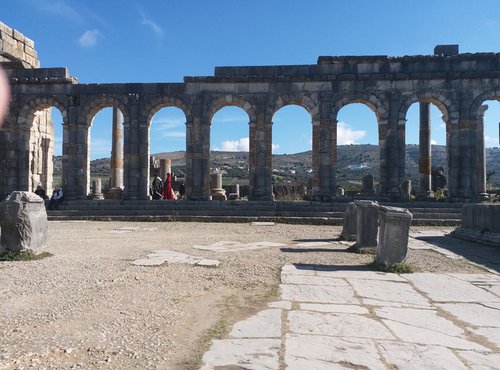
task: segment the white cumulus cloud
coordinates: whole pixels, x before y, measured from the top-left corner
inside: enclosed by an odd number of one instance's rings
[[[223,141],[221,145],[221,150],[224,151],[244,151],[248,152],[249,150],[249,139],[250,138],[247,137],[232,141],[231,140]]]
[[[359,140],[366,136],[366,131],[358,130],[353,130],[344,122],[339,122],[337,125],[337,145],[343,145],[356,144],[358,140]]]
[[[272,151],[273,153],[279,149],[279,145],[277,144],[272,144]]]
[[[432,139],[431,140],[431,145],[437,145],[437,141]]]
[[[79,44],[83,47],[92,47],[96,45],[98,41],[102,38],[102,33],[96,29],[92,29],[94,30],[89,30],[84,33],[78,40]]]

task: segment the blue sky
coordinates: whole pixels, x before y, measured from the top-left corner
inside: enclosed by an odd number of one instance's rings
[[[461,52],[500,51],[500,0],[426,0],[416,1],[378,0],[353,0],[349,1],[321,0],[302,1],[296,0],[131,1],[127,0],[16,0],[3,7],[0,20],[33,39],[43,67],[66,67],[82,83],[143,82],[181,82],[184,76],[213,75],[214,66],[238,65],[315,64],[319,55],[408,55],[431,54],[436,44],[459,43]],[[311,149],[311,131],[310,118],[304,108],[284,107],[274,116],[273,139],[275,153],[290,153]],[[217,113],[213,121],[212,149],[244,150],[248,144],[248,116],[237,108],[225,108]],[[340,111],[339,143],[377,143],[377,126],[374,114],[363,105],[351,105]],[[155,116],[151,131],[151,152],[184,150],[185,142],[182,113],[174,109],[164,109]],[[109,156],[111,136],[111,115],[108,109],[100,112],[93,121],[91,158]],[[498,124],[500,120],[500,103],[494,101],[486,115],[486,146],[498,146]],[[444,144],[445,134],[440,111],[432,107],[432,139],[439,144]],[[418,139],[417,109],[415,104],[408,114],[407,143],[416,143]],[[60,142],[61,128],[56,127],[56,137]],[[54,120],[61,122],[56,111]]]

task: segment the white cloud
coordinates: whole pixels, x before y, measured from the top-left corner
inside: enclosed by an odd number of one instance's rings
[[[94,30],[89,30],[84,33],[78,40],[79,44],[83,47],[92,47],[96,45],[98,41],[102,38],[102,36],[101,32],[96,29],[92,29]]]
[[[432,139],[431,140],[431,145],[437,145],[437,141]]]
[[[358,140],[366,136],[366,131],[358,130],[354,130],[350,129],[348,125],[344,122],[339,122],[337,126],[337,145],[343,145],[356,144]]]
[[[164,30],[156,23],[152,20],[148,18],[142,9],[140,9],[141,17],[141,24],[149,28],[155,33],[157,37],[162,38],[164,35]]]
[[[279,145],[277,144],[272,144],[272,151],[273,153],[277,151],[279,149]]]
[[[224,151],[243,151],[248,152],[249,150],[249,139],[250,138],[247,137],[232,141],[231,140],[223,141],[221,145],[221,150]]]

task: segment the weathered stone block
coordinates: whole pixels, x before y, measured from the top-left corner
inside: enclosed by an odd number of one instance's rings
[[[407,255],[408,247],[409,230],[413,216],[407,209],[395,207],[381,206],[379,209],[380,227],[379,243],[376,260],[377,264],[386,264],[390,266],[404,261]]]
[[[357,231],[357,205],[353,202],[349,202],[344,212],[343,221],[343,229],[341,234],[341,238],[345,240],[355,240]]]
[[[373,249],[377,248],[378,222],[378,211],[379,205],[377,201],[363,200],[355,200],[354,202],[357,208],[357,220],[356,243],[354,248],[359,250],[364,249]]]
[[[44,200],[34,193],[29,192],[15,191],[0,203],[0,225],[1,229],[0,246],[0,251],[9,250],[16,252],[25,252],[36,253],[45,247],[48,226],[47,217]]]

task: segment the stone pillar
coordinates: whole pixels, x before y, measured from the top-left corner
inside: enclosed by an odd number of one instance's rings
[[[343,216],[343,228],[340,237],[343,240],[356,240],[357,226],[357,205],[353,202],[348,203]]]
[[[216,172],[218,173],[213,173],[210,175],[211,191],[211,196],[213,200],[227,200],[226,193],[224,189],[222,187],[222,173]]]
[[[319,183],[319,197],[315,197],[312,199],[327,201],[336,196],[336,177],[337,145],[336,147],[337,137],[336,122],[332,122],[330,119],[324,118],[326,119],[320,119],[319,125],[313,126],[316,130],[316,137],[313,136],[313,149],[318,151],[317,175]]]
[[[356,244],[352,247],[356,250],[373,250],[377,248],[378,220],[378,211],[379,205],[377,201],[363,200],[355,200],[354,202],[357,208],[357,221]]]
[[[123,188],[124,163],[123,159],[124,155],[123,150],[123,115],[121,111],[117,108],[113,106],[113,125],[112,140],[111,163],[111,188],[118,187]]]
[[[431,188],[432,163],[431,146],[431,137],[430,114],[430,103],[419,102],[420,112],[419,141],[419,186],[418,197],[422,199],[428,198],[432,191]]]
[[[380,242],[378,248],[376,259],[376,263],[390,266],[404,261],[406,257],[408,249],[409,230],[412,219],[412,214],[406,209],[394,207],[380,206],[378,211],[380,219]]]
[[[104,199],[104,197],[102,191],[102,185],[101,178],[96,178],[98,179],[93,180],[92,199],[96,200],[100,200]]]
[[[488,195],[486,191],[486,154],[485,150],[484,129],[484,115],[489,106],[485,105],[482,105],[479,110],[478,114],[477,131],[477,179],[478,195],[479,199],[488,199]]]
[[[249,200],[262,201],[272,201],[273,197],[272,190],[272,122],[259,121],[255,122],[250,122],[250,150],[249,154],[250,176],[250,185]]]
[[[169,159],[160,159],[160,162],[159,175],[162,180],[165,180],[167,176],[167,173],[171,173],[171,160]]]
[[[319,121],[313,121],[312,124],[312,156],[311,160],[312,166],[312,172],[310,176],[310,184],[311,188],[307,190],[311,192],[311,200],[322,200],[321,181],[319,177],[319,173],[321,149],[321,129]]]

